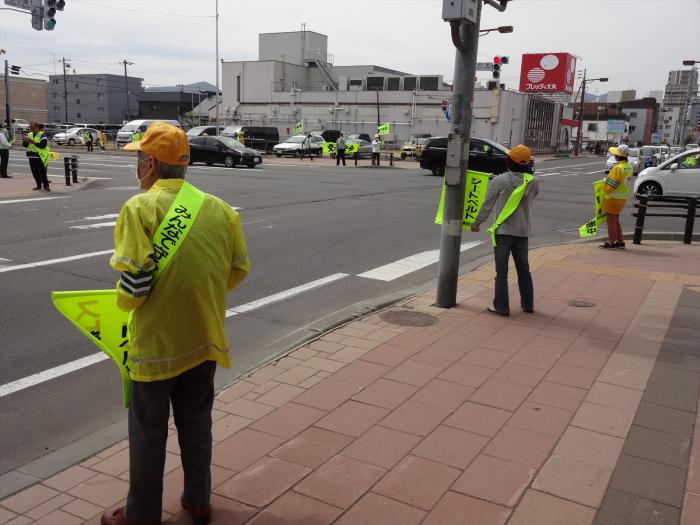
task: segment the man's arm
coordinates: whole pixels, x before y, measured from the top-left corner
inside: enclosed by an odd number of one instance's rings
[[[246,243],[240,221],[240,216],[231,210],[231,218],[230,222],[231,232],[234,241],[233,248],[233,254],[231,264],[231,270],[228,281],[228,291],[233,290],[243,281],[250,271],[250,262],[247,253]]]
[[[496,177],[489,183],[486,196],[484,201],[476,218],[472,224],[472,231],[479,231],[480,226],[489,216],[495,204],[497,198],[500,192],[501,187],[500,178]]]

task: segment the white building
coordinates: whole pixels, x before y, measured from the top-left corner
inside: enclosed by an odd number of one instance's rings
[[[682,110],[682,106],[662,106],[659,111],[659,115],[657,127],[657,132],[661,134],[661,143],[678,144],[678,137],[680,133],[680,115]]]
[[[220,114],[224,124],[236,124],[278,126],[282,140],[287,137],[296,123],[303,120],[306,130],[338,129],[348,133],[359,132],[375,134],[378,123],[392,123],[392,135],[384,138],[387,143],[402,143],[415,133],[429,133],[435,136],[446,136],[453,127],[442,108],[447,108],[453,92],[441,75],[417,75],[373,65],[338,66],[332,64],[332,57],[327,50],[327,36],[310,31],[259,34],[259,61],[223,61],[222,100]],[[571,118],[571,113],[555,102],[513,91],[476,89],[474,99],[472,134],[510,144],[525,142],[537,151],[554,151],[564,134],[564,146],[568,141],[569,129],[559,125],[561,118]]]

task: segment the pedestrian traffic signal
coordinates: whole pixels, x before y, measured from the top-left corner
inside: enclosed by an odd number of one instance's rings
[[[14,75],[18,75],[20,74],[21,66],[12,65],[10,73]]]
[[[44,11],[44,28],[47,30],[54,30],[56,23],[55,18],[57,0],[45,0]]]

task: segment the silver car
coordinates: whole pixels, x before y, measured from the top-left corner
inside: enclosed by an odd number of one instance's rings
[[[629,151],[628,161],[633,170],[633,175],[638,175],[641,170],[644,169],[643,162],[640,156],[640,148],[630,148]],[[613,166],[617,163],[614,155],[610,155],[607,160],[605,170],[605,174],[608,174],[611,170]]]
[[[96,129],[91,128],[75,127],[69,129],[64,132],[60,132],[53,135],[52,140],[58,145],[66,144],[70,146],[85,144],[85,137],[87,133],[91,134],[93,143],[96,143],[99,133]]]

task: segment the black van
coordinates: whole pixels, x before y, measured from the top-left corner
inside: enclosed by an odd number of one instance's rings
[[[279,131],[277,127],[257,126],[245,126],[235,125],[233,126],[228,126],[222,131],[221,135],[236,138],[239,132],[242,132],[244,136],[245,146],[260,150],[271,151],[273,147],[279,143]]]

